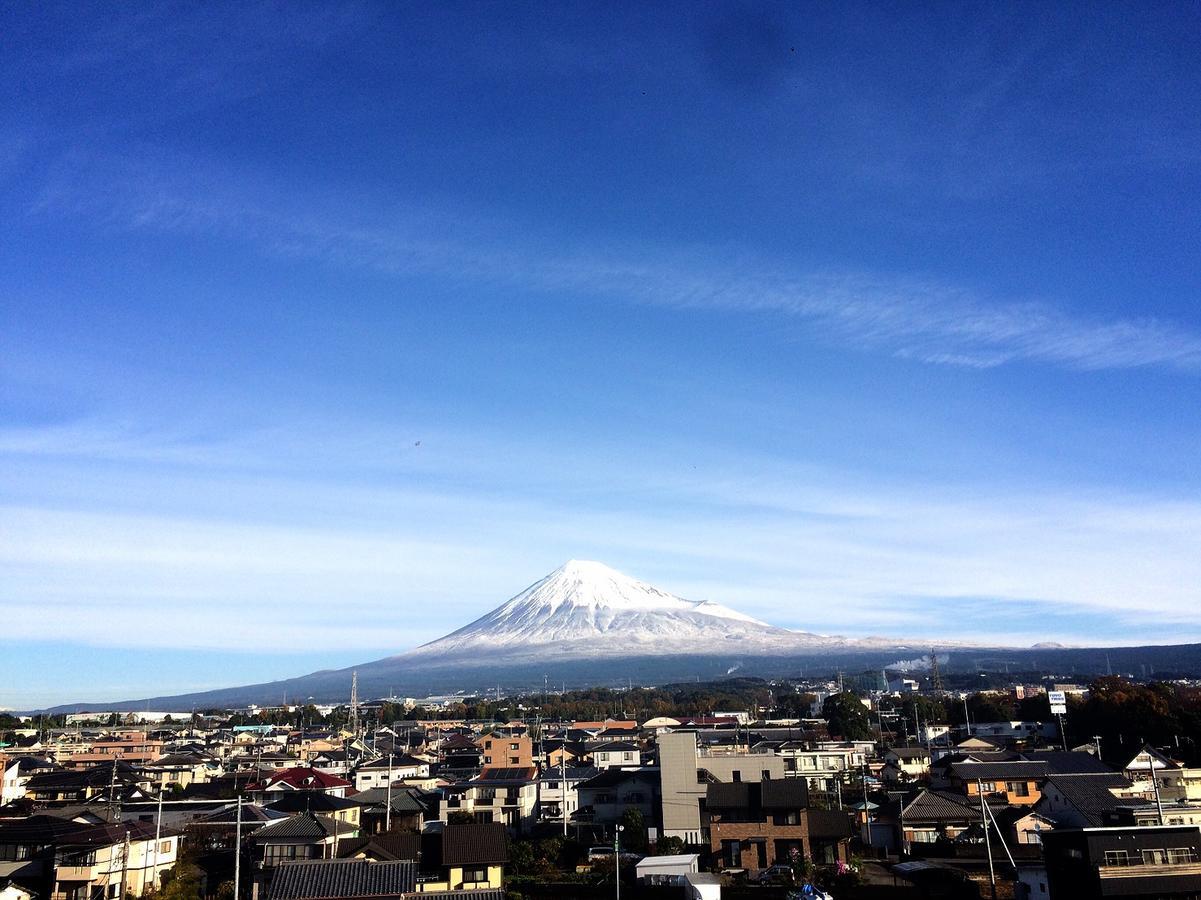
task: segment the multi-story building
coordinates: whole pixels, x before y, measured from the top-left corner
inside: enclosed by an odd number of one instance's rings
[[[663,732],[657,736],[657,750],[661,780],[661,818],[664,836],[680,838],[690,844],[704,843],[700,807],[711,781],[736,782],[751,782],[785,777],[785,759],[772,753],[734,747],[699,748],[694,731]]]
[[[580,806],[578,786],[599,774],[599,770],[593,767],[564,767],[558,768],[548,768],[541,773],[538,779],[538,804],[540,818],[544,821],[565,821],[572,822]]]
[[[1058,828],[1042,835],[1046,876],[1047,900],[1084,897],[1192,898],[1201,895],[1201,833],[1196,826],[1151,826],[1107,828]]]
[[[136,822],[90,825],[48,816],[33,816],[0,825],[0,859],[22,863],[23,877],[38,883],[38,894],[50,900],[110,900],[124,896],[141,897],[155,890],[161,882],[162,875],[176,863],[180,837],[167,829],[157,834],[154,823]]]
[[[534,766],[532,739],[527,735],[508,735],[496,733],[483,736],[477,742],[482,752],[481,764],[485,768],[522,768]]]
[[[361,791],[381,787],[388,787],[389,781],[393,783],[409,778],[424,778],[430,776],[429,763],[406,754],[392,754],[362,765],[357,768],[354,775],[355,789]]]
[[[443,788],[446,800],[442,807],[448,821],[455,821],[456,813],[469,815],[474,822],[499,822],[514,833],[524,833],[535,823],[537,816],[537,770],[533,766],[522,767],[485,768],[477,778],[449,785]]]
[[[712,853],[727,867],[755,870],[778,864],[790,864],[804,859],[821,864],[846,860],[852,829],[851,817],[840,811],[808,810],[808,790],[804,781],[797,779],[770,779],[758,782],[716,783],[707,786],[705,815],[708,820],[709,842]]]

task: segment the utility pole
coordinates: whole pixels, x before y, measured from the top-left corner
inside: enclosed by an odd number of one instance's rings
[[[151,872],[151,876],[153,888],[157,891],[158,881],[157,867],[161,835],[163,796],[163,792],[160,785],[157,808],[154,853],[154,863]]]
[[[995,874],[991,852],[991,845],[988,820],[984,794],[981,779],[977,779],[977,784],[978,794],[980,798],[982,824],[984,829],[984,833],[990,880],[992,900],[996,900],[997,896],[997,890]]]
[[[968,711],[967,697],[966,692],[962,698],[965,717],[965,733],[969,738],[971,735],[971,726],[969,710]]]
[[[386,799],[385,831],[390,833],[391,818],[392,808],[391,804],[392,796],[392,772],[393,752],[389,751]]]
[[[120,891],[120,895],[122,900],[126,897],[127,889],[127,883],[128,867],[130,851],[129,827],[125,825],[122,853],[122,865]]]
[[[240,900],[240,884],[241,852],[242,812],[242,807],[243,799],[240,795],[237,799],[235,856],[234,900]]]
[[[1148,754],[1150,765],[1151,778],[1154,792],[1154,796],[1157,810],[1158,823],[1161,827],[1164,823],[1163,810],[1158,781],[1156,773],[1156,761],[1154,755],[1149,752]]]
[[[565,776],[566,734],[565,729],[561,748],[560,761],[561,795],[562,826],[563,836],[565,840],[567,836],[567,821],[568,817],[567,808],[567,784]]]

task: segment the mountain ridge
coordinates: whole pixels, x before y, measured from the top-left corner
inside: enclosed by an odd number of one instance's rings
[[[500,682],[521,688],[568,682],[574,686],[636,679],[645,683],[720,677],[731,671],[794,676],[817,666],[822,671],[882,668],[903,659],[926,655],[933,649],[960,654],[974,668],[973,656],[987,650],[1003,651],[1006,660],[1036,662],[1089,660],[1088,665],[1108,664],[1108,652],[1118,661],[1118,647],[1107,650],[1035,647],[1026,650],[948,641],[829,636],[777,627],[717,603],[686,600],[596,562],[572,560],[482,616],[443,637],[400,654],[339,669],[327,669],[273,682],[117,702],[64,704],[52,711],[145,709],[149,705],[170,711],[255,704],[272,705],[291,697],[293,702],[346,702],[352,672],[357,672],[361,697],[390,696],[396,688],[404,695],[417,697],[458,691],[489,692]],[[1187,668],[1201,670],[1201,645],[1171,645],[1155,652],[1186,660]]]

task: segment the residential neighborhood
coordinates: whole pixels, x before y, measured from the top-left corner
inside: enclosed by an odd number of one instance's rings
[[[905,685],[903,691],[847,689],[846,682],[773,682],[747,678],[701,688],[754,701],[741,715],[629,715],[634,710],[688,696],[678,688],[611,691],[618,716],[568,719],[553,714],[579,704],[574,695],[363,703],[212,711],[146,722],[136,713],[97,713],[88,718],[8,717],[0,756],[5,794],[0,811],[0,890],[6,900],[112,900],[178,892],[197,897],[305,900],[377,896],[516,897],[620,887],[632,898],[642,891],[676,889],[681,897],[778,896],[801,889],[839,897],[872,896],[886,885],[905,886],[915,896],[1066,898],[1087,878],[1104,887],[1105,896],[1134,896],[1151,883],[1160,896],[1188,896],[1200,889],[1201,768],[1173,746],[1143,744],[1100,756],[1098,739],[1074,745],[1038,720],[964,718],[962,714],[1045,708],[1047,685],[965,693]],[[1072,712],[1081,725],[1122,691],[1147,689],[1104,678],[1075,692]]]

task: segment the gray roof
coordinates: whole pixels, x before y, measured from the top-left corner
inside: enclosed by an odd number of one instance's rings
[[[503,823],[448,824],[442,829],[441,862],[447,866],[465,866],[506,863],[509,857],[506,831]]]
[[[1027,759],[1045,763],[1049,774],[1112,774],[1114,771],[1092,753],[1079,751],[1038,750],[1034,751],[1024,751],[1023,756]]]
[[[393,786],[390,803],[393,812],[410,813],[424,812],[436,798],[432,796],[429,801],[421,800],[423,794],[415,789]],[[381,810],[389,804],[387,788],[373,788],[356,793],[349,799],[351,803],[364,807],[378,806]]]
[[[1068,803],[1080,813],[1082,817],[1092,825],[1099,826],[1103,824],[1103,814],[1119,806],[1144,804],[1143,800],[1121,800],[1113,795],[1110,788],[1129,788],[1132,782],[1116,772],[1108,774],[1055,775],[1048,778],[1048,784],[1053,786]]]
[[[927,758],[931,755],[929,751],[923,747],[892,747],[888,752],[900,759],[914,759]]]
[[[955,777],[968,781],[981,779],[989,781],[1039,779],[1049,773],[1045,762],[1016,761],[986,762],[962,761],[950,765],[949,770]]]
[[[363,860],[319,860],[313,861],[286,862],[277,868],[271,883],[269,900],[340,900],[340,898],[397,897],[414,889],[416,885],[416,864],[411,861],[374,862]]]
[[[808,792],[806,779],[801,778],[789,778],[752,782],[712,783],[707,786],[706,805],[708,809],[756,809],[769,810],[806,808],[808,804]]]
[[[257,830],[249,839],[255,842],[283,839],[305,839],[322,840],[333,835],[353,835],[358,829],[351,825],[327,817],[308,814],[302,814],[275,821]]]
[[[923,790],[903,808],[903,820],[908,823],[924,822],[973,821],[980,821],[981,815],[978,804],[973,804],[964,797],[944,791]]]

